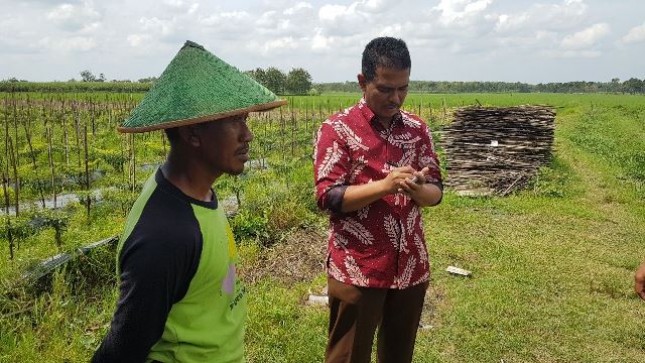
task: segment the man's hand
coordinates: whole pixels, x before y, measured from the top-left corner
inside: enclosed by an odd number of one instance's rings
[[[415,176],[418,172],[410,166],[405,166],[403,167],[398,167],[390,171],[390,173],[383,179],[380,181],[383,183],[384,187],[388,194],[393,194],[399,192],[405,191],[406,181],[411,181]]]
[[[409,166],[394,168],[385,178],[376,182],[358,185],[351,185],[346,188],[343,197],[341,212],[346,213],[356,211],[380,199],[386,195],[396,193],[402,191],[401,185],[405,180],[414,176],[415,170]]]
[[[634,289],[641,299],[645,300],[645,261],[644,261],[635,272],[635,282]]]
[[[412,177],[406,179],[401,182],[399,191],[404,192],[418,205],[422,207],[438,205],[442,197],[442,191],[438,186],[431,183],[427,183],[426,177],[429,173],[429,168],[425,166],[422,170],[413,172]]]
[[[430,206],[438,204],[441,199],[442,193],[441,189],[437,186],[426,182],[426,176],[429,172],[428,167],[418,171],[410,166],[393,168],[386,177],[376,182],[359,185],[351,185],[347,187],[343,196],[341,212],[346,213],[358,210],[389,194],[401,193],[405,193],[420,206]]]
[[[425,167],[420,171],[413,171],[412,176],[403,180],[399,183],[400,187],[399,191],[402,191],[407,193],[411,196],[420,191],[423,186],[426,182],[426,176],[429,172],[429,167]]]

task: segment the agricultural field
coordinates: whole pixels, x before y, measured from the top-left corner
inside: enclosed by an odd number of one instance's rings
[[[645,96],[590,94],[409,94],[405,108],[422,116],[436,133],[435,141],[440,145],[442,127],[450,123],[454,108],[479,104],[486,106],[549,105],[556,109],[555,145],[551,162],[543,167],[526,188],[507,196],[462,197],[447,189],[442,205],[425,210],[424,218],[433,272],[413,362],[645,362],[645,304],[633,292],[633,272],[645,256]],[[87,362],[106,331],[117,299],[114,248],[110,243],[87,251],[81,248],[120,234],[126,214],[142,183],[163,159],[168,147],[161,132],[137,135],[118,135],[115,128],[141,98],[141,94],[91,92],[87,93],[0,93],[0,353],[1,362]],[[215,183],[219,199],[232,206],[230,221],[239,244],[243,277],[248,287],[249,309],[246,342],[247,362],[321,362],[326,341],[327,308],[305,304],[310,293],[320,293],[326,283],[322,265],[326,246],[326,216],[317,210],[313,195],[312,149],[314,133],[326,116],[358,101],[359,93],[289,97],[289,106],[249,118],[254,137],[248,169],[239,177],[223,177]],[[76,256],[55,273],[36,279],[30,273],[42,261],[61,252]],[[472,278],[457,277],[444,272],[449,264],[473,271]]]

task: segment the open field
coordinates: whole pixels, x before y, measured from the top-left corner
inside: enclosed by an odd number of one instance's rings
[[[645,304],[632,292],[633,272],[645,255],[645,97],[624,95],[514,94],[473,94],[439,95],[409,94],[405,108],[420,114],[436,132],[449,121],[452,108],[475,104],[502,106],[545,103],[557,109],[554,157],[527,189],[505,197],[462,198],[448,191],[441,206],[426,210],[424,216],[433,274],[422,323],[428,326],[419,332],[414,362],[645,362]],[[38,152],[30,151],[22,124],[14,130],[10,95],[0,94],[2,134],[19,141],[22,177],[29,180],[21,194],[26,202],[55,193],[71,192],[82,196],[94,189],[103,190],[103,199],[91,202],[91,209],[81,202],[69,204],[58,217],[66,221],[60,246],[54,242],[56,228],[43,228],[25,235],[9,259],[7,236],[0,235],[0,362],[86,362],[106,330],[116,300],[113,249],[100,249],[72,264],[44,287],[34,288],[14,282],[36,261],[119,233],[129,204],[140,182],[152,171],[146,166],[161,162],[165,149],[160,133],[133,139],[115,134],[114,126],[140,96],[95,94],[89,102],[96,108],[78,108],[79,127],[74,127],[75,114],[56,111],[63,109],[47,95],[22,94],[15,111],[21,121],[33,116],[33,145]],[[311,152],[313,132],[328,113],[353,104],[360,94],[338,94],[326,96],[290,98],[290,106],[249,120],[255,136],[251,157],[269,168],[251,167],[243,176],[218,180],[219,199],[240,199],[239,212],[230,220],[240,245],[242,268],[249,290],[249,317],[246,340],[248,362],[321,362],[326,341],[327,309],[303,304],[309,292],[320,292],[325,282],[322,268],[326,221],[313,202]],[[473,271],[471,279],[456,278],[443,271],[451,264]],[[2,170],[11,175],[11,158],[6,158],[6,138],[2,136]],[[28,209],[20,217],[0,219],[4,227],[9,219],[15,224],[39,213]],[[63,171],[52,180],[47,149]],[[87,153],[77,130],[85,130]],[[84,175],[101,175],[84,185]],[[57,95],[56,100],[74,101],[69,95]],[[67,165],[64,139],[69,145]],[[48,140],[48,126],[55,137]]]

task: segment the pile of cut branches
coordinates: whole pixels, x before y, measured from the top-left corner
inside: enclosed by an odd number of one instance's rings
[[[514,107],[490,107],[472,106],[457,109],[454,113],[454,121],[442,130],[441,143],[446,155],[447,185],[461,194],[472,195],[506,195],[525,186],[536,173],[539,167],[549,162],[552,152],[555,123],[555,112],[552,107],[527,105]]]

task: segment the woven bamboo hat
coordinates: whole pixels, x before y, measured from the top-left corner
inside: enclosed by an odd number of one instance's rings
[[[191,41],[187,41],[142,100],[118,129],[122,133],[137,133],[182,126],[220,119],[251,112],[264,111],[286,104],[286,100],[282,100],[269,90],[251,78],[206,50],[202,46]]]

